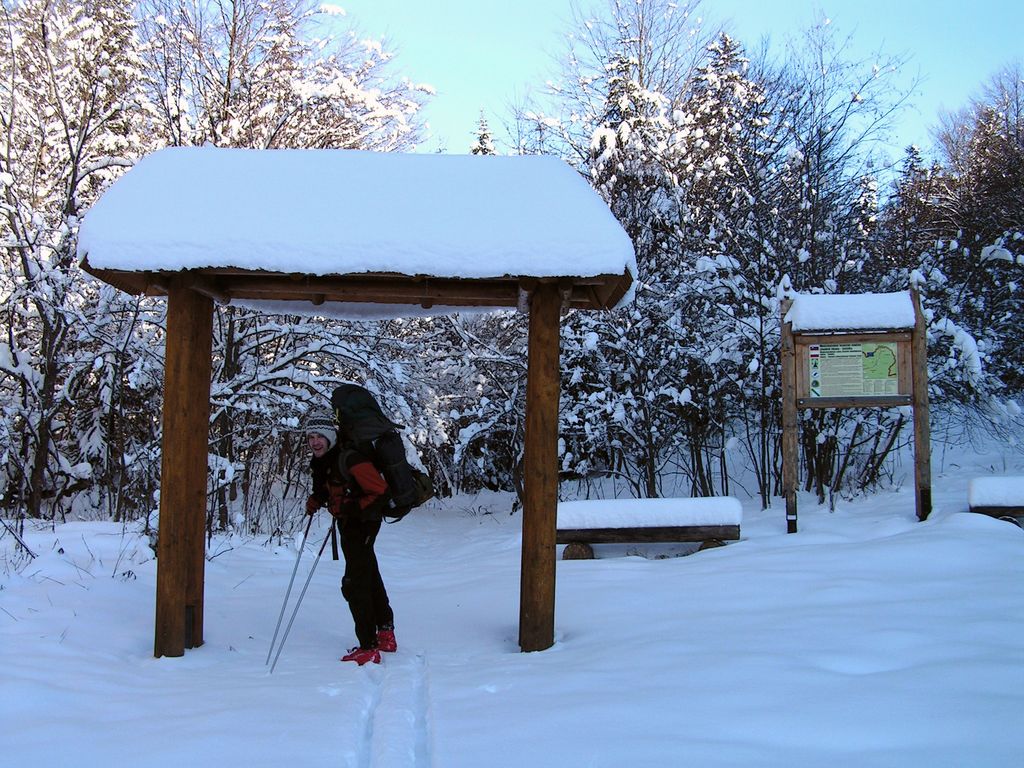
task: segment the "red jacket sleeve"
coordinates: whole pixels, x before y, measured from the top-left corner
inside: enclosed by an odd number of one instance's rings
[[[352,477],[362,492],[357,499],[361,510],[365,510],[387,492],[388,488],[386,481],[377,469],[370,461],[362,459],[348,467]]]

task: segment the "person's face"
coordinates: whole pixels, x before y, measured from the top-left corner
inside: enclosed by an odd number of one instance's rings
[[[327,439],[322,435],[318,433],[309,433],[307,438],[308,445],[314,456],[318,458],[323,456],[329,450],[329,444]]]

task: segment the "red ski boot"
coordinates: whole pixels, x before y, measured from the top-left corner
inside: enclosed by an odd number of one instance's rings
[[[370,662],[377,664],[381,663],[380,651],[376,648],[362,648],[357,646],[351,649],[346,655],[341,658],[341,661],[354,661],[360,666]]]
[[[393,628],[380,628],[377,633],[377,647],[379,651],[391,653],[397,651],[397,643]]]

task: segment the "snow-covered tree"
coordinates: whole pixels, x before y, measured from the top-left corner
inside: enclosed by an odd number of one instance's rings
[[[941,214],[937,201],[944,186],[941,169],[937,164],[927,166],[919,148],[914,144],[906,148],[902,167],[882,212],[880,258],[891,270],[909,270],[917,266],[921,254],[929,250],[934,243],[943,237],[942,228],[939,222]]]
[[[391,55],[380,41],[360,39],[353,29],[323,39],[316,36],[325,11],[309,0],[185,0],[140,0],[142,55],[147,70],[147,90],[160,111],[163,140],[170,145],[212,145],[259,148],[354,148],[387,151],[409,148],[418,141],[420,128],[418,113],[427,92],[424,88],[390,74]]]
[[[630,478],[635,493],[655,495],[677,471],[691,494],[728,490],[730,459],[753,469],[764,505],[778,489],[778,286],[786,275],[795,276],[802,291],[868,290],[876,285],[880,202],[871,151],[906,96],[887,85],[898,60],[878,67],[846,58],[844,46],[825,25],[815,28],[781,66],[762,59],[752,67],[739,42],[724,34],[708,39],[694,22],[696,5],[653,2],[609,3],[606,18],[586,19],[570,51],[568,74],[555,90],[565,117],[535,116],[603,196],[634,242],[641,268],[635,307],[607,317],[571,317],[565,350],[569,402],[600,398],[606,417],[600,425],[584,424],[581,414],[563,414],[569,460],[562,468],[619,473]],[[821,494],[831,491],[849,464],[838,446],[852,428],[805,418],[807,465]]]
[[[769,207],[778,190],[775,170],[781,153],[780,122],[771,120],[764,85],[750,78],[749,62],[738,42],[723,34],[708,46],[708,62],[699,68],[674,115],[672,163],[682,204],[680,217],[676,223],[673,249],[682,255],[676,289],[689,311],[687,359],[694,391],[701,392],[688,429],[698,490],[712,493],[712,463],[722,463],[720,474],[726,480],[725,454],[746,451],[764,504],[768,504],[775,455],[776,355],[778,320],[775,290],[785,266],[778,258],[776,220]]]
[[[317,38],[325,11],[307,0],[268,3],[257,0],[143,0],[141,7],[142,56],[147,91],[158,108],[157,128],[163,142],[257,148],[339,148],[390,151],[411,148],[418,141],[425,90],[389,73],[392,56],[379,41],[362,40],[351,28],[327,38]],[[251,526],[257,500],[267,499],[281,469],[291,477],[299,449],[282,466],[275,446],[281,441],[293,445],[298,418],[311,406],[325,403],[335,382],[372,374],[390,398],[399,395],[394,378],[374,369],[391,345],[380,341],[380,329],[374,324],[311,323],[300,318],[270,318],[228,306],[216,312],[211,453],[218,458],[211,470],[211,527],[228,528],[233,502],[240,498],[246,524]]]
[[[352,147],[390,151],[411,147],[417,139],[424,90],[389,73],[390,56],[379,42],[363,41],[350,31],[329,40],[312,37],[321,12],[310,3],[212,2],[30,2],[5,6],[0,105],[3,132],[0,150],[0,234],[3,250],[2,295],[7,331],[0,345],[0,387],[5,405],[0,423],[4,500],[36,516],[89,491],[89,504],[117,517],[142,515],[152,507],[158,472],[163,302],[128,297],[80,274],[74,253],[77,217],[111,180],[141,155],[164,144],[210,144],[258,147]],[[377,327],[344,332],[347,339],[364,339],[365,349],[339,344],[336,324],[266,320],[229,308],[216,316],[212,498],[220,501],[210,524],[226,525],[229,494],[254,498],[294,464],[298,450],[282,466],[267,436],[278,438],[282,425],[294,428],[307,405],[328,395],[330,383],[362,367],[382,382],[384,400],[399,401],[407,382],[394,373],[394,358],[382,356],[378,372],[370,361],[377,345],[400,357],[401,351],[380,344]]]
[[[1024,247],[1024,78],[1018,65],[1002,71],[987,84],[982,96],[963,111],[947,116],[938,136],[943,153],[941,162],[926,171],[907,169],[888,214],[910,253],[917,253],[910,277],[922,292],[929,321],[931,383],[940,402],[957,403],[981,409],[1000,423],[1014,407],[1007,399],[1018,396],[1024,388],[1021,323],[1022,309],[1021,285]]]
[[[470,154],[477,155],[495,155],[496,151],[494,147],[490,130],[484,113],[481,111],[478,123],[476,138],[470,148]]]
[[[1013,417],[1024,366],[1020,295],[1024,267],[1022,77],[1012,68],[993,80],[976,104],[948,120],[940,137],[945,156],[931,165],[911,149],[891,191],[878,185],[886,170],[873,148],[905,97],[887,85],[900,60],[853,61],[831,25],[816,26],[778,62],[749,54],[741,41],[701,26],[698,1],[610,0],[592,16],[578,11],[565,69],[546,112],[522,108],[516,127],[520,152],[559,152],[590,181],[632,238],[640,264],[634,304],[609,313],[568,312],[563,325],[560,465],[563,480],[613,479],[635,496],[729,492],[736,466],[752,473],[763,504],[768,505],[779,484],[779,286],[818,292],[920,290],[928,319],[933,403],[981,404],[999,418]],[[163,144],[408,150],[418,141],[424,90],[393,74],[385,45],[343,30],[320,40],[325,14],[306,0],[88,0],[24,0],[4,6],[0,68],[0,199],[0,488],[5,506],[35,515],[58,514],[80,502],[120,520],[147,513],[158,488],[164,302],[126,296],[81,274],[73,254],[78,215],[135,159]],[[218,309],[215,322],[209,525],[262,531],[285,527],[306,481],[301,422],[343,379],[365,382],[406,430],[442,490],[521,489],[526,317],[515,312],[374,323],[263,316],[232,307]],[[896,410],[818,412],[802,416],[802,484],[823,499],[881,482],[906,434],[907,420]],[[494,153],[489,127],[481,113],[473,154]]]
[[[5,500],[32,517],[57,510],[67,498],[110,476],[121,457],[112,457],[110,405],[124,394],[121,382],[111,384],[107,376],[130,332],[116,328],[133,303],[83,278],[75,259],[77,219],[99,192],[149,146],[149,131],[136,49],[131,4],[122,0],[92,0],[82,3],[53,0],[30,0],[4,7],[0,63],[0,216],[1,301],[6,335],[0,342],[0,385],[4,403],[0,428],[0,449],[3,453]]]
[[[683,358],[686,337],[681,295],[674,290],[680,255],[670,247],[674,222],[680,218],[680,203],[670,161],[673,105],[686,79],[677,68],[688,66],[699,57],[677,37],[685,31],[693,39],[687,9],[647,2],[634,4],[613,3],[607,23],[589,25],[584,43],[587,56],[571,58],[568,113],[591,115],[586,144],[570,152],[582,159],[581,168],[632,239],[640,268],[636,306],[608,314],[577,313],[570,318],[563,346],[567,380],[563,419],[565,427],[564,471],[583,478],[592,473],[610,473],[623,479],[635,496],[660,496],[668,466],[685,445],[678,424],[694,408]],[[570,121],[562,139],[572,142],[577,129]],[[601,414],[597,420],[584,414],[587,409]]]

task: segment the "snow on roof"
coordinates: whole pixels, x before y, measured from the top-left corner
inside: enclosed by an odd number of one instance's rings
[[[373,272],[460,278],[515,276],[554,277],[638,274],[631,241],[600,198],[574,169],[557,158],[542,156],[489,156],[381,153],[350,150],[256,150],[192,147],[163,149],[143,159],[111,187],[86,214],[79,233],[79,253],[93,268],[128,271],[175,271],[183,269],[222,268],[325,275]]]
[[[910,329],[915,326],[915,313],[910,291],[875,294],[833,294],[821,295],[797,294],[785,318],[792,323],[792,331],[797,332],[828,330],[877,330]]]

